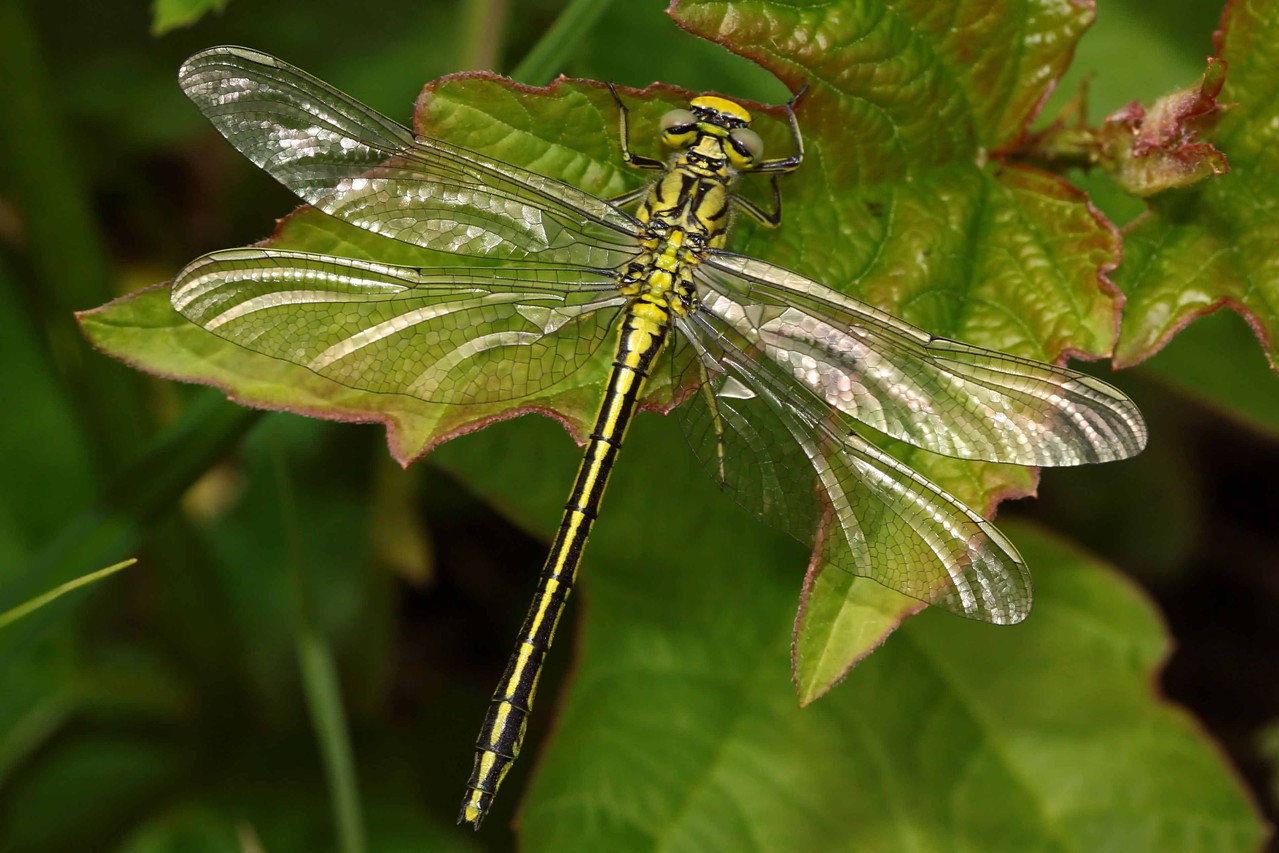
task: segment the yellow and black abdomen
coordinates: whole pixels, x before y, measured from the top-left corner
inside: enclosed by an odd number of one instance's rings
[[[521,630],[518,646],[495,690],[477,741],[475,763],[458,821],[478,827],[490,807],[499,785],[520,751],[544,659],[552,643],[559,620],[573,586],[586,542],[599,510],[603,493],[647,377],[666,342],[671,314],[663,301],[640,295],[628,306],[622,324],[610,378],[556,537],[539,578],[534,600]]]

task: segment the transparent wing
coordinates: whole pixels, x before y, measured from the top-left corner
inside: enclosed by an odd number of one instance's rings
[[[184,91],[211,122],[241,152],[308,203],[361,228],[425,248],[467,255],[615,268],[633,255],[638,223],[625,212],[571,186],[434,139],[419,136],[306,73],[269,55],[237,47],[216,47],[194,55],[183,65],[179,77]]]
[[[843,419],[777,363],[756,357],[751,340],[710,314],[695,313],[678,322],[692,352],[676,362],[682,387],[697,387],[676,410],[696,455],[724,490],[765,521],[788,532],[809,545],[820,545],[822,557],[837,568],[872,579],[910,596],[970,618],[1002,624],[1018,622],[1029,612],[1031,597],[1030,577],[1016,549],[989,523],[954,498],[844,427]]]
[[[1068,369],[936,337],[872,307],[784,269],[742,256],[718,252],[698,269],[702,308],[741,335],[753,351],[761,352],[832,407],[881,432],[933,452],[954,457],[1027,465],[1057,466],[1110,461],[1131,456],[1146,446],[1146,426],[1136,406],[1121,392],[1102,381]]]
[[[252,351],[297,364],[344,385],[369,392],[404,394],[432,402],[466,404],[506,401],[525,396],[557,382],[582,365],[610,334],[618,308],[625,303],[610,275],[590,269],[536,265],[525,268],[412,268],[315,254],[257,249],[237,249],[210,253],[190,263],[175,280],[172,291],[173,307],[192,321],[219,336]]]

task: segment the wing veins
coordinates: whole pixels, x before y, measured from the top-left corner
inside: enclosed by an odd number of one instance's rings
[[[840,420],[811,389],[755,358],[749,341],[739,341],[731,326],[716,327],[717,317],[701,313],[686,324],[722,370],[739,375],[777,415],[813,465],[829,514],[841,516],[840,501],[849,517],[837,517],[849,556],[836,555],[835,566],[855,574],[864,574],[916,598],[951,609],[961,615],[996,622],[1015,622],[1024,617],[1029,607],[1029,575],[1015,548],[987,521],[944,490],[854,433],[833,428]],[[943,586],[940,579],[908,578],[907,584],[874,574],[881,561],[868,560],[857,512],[844,494],[832,495],[828,483],[833,478],[844,489],[838,472],[820,467],[829,464],[829,451],[848,457],[848,474],[865,485],[865,496],[876,501],[880,511],[905,524],[926,547],[947,575]],[[804,542],[809,534],[828,545],[817,531],[789,530]],[[895,498],[908,497],[912,512],[900,512]]]
[[[742,256],[718,253],[706,262],[699,280],[715,296],[704,301],[727,300],[729,311],[740,312],[742,320],[716,310],[722,320],[766,344],[768,335],[788,340],[830,371],[802,383],[822,394],[852,394],[849,402],[827,398],[825,403],[894,437],[943,455],[1031,465],[1075,464],[1123,458],[1138,451],[1145,444],[1145,425],[1131,400],[1106,383],[1068,369],[932,336],[871,306],[860,303],[797,274]],[[874,355],[874,361],[863,367],[855,352],[839,353],[830,340],[819,337],[820,330],[771,323],[779,314],[760,314],[761,306],[771,306],[778,312],[792,311]],[[833,376],[860,389],[865,396],[824,387]],[[963,420],[947,425],[947,415],[962,412]],[[880,362],[892,371],[888,376],[875,375]],[[752,313],[764,321],[753,325]]]

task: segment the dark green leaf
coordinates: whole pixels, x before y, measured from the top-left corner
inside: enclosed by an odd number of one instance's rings
[[[0,845],[9,850],[93,849],[127,824],[134,813],[180,781],[188,768],[182,767],[182,757],[161,741],[144,736],[89,735],[65,739],[49,750],[37,766],[6,794]],[[68,820],[68,809],[74,809],[75,820]]]
[[[1150,604],[1111,569],[1032,528],[1007,525],[1037,575],[1037,608],[1026,624],[1010,627],[982,626],[934,612],[912,621],[825,698],[801,711],[786,680],[798,548],[747,520],[689,465],[670,421],[642,416],[635,425],[587,558],[582,627],[573,683],[519,821],[528,849],[650,849],[655,843],[711,849],[1001,849],[1252,850],[1264,835],[1244,792],[1193,722],[1151,690],[1170,645]],[[552,480],[567,482],[572,451],[551,426],[522,430],[506,425],[442,447],[436,457],[497,505],[520,504],[540,533],[554,528],[559,494]],[[654,521],[645,529],[626,523],[637,516]]]

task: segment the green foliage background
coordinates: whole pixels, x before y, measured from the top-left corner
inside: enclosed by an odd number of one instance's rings
[[[896,849],[1250,850],[1263,843],[1268,773],[1257,733],[1279,710],[1273,690],[1275,538],[1248,513],[1273,519],[1279,389],[1246,325],[1230,314],[1199,321],[1141,367],[1115,377],[1146,410],[1154,438],[1141,459],[1096,470],[1045,473],[1040,504],[1000,516],[1036,575],[1036,609],[1026,625],[997,629],[930,612],[911,619],[825,697],[802,710],[894,625],[902,605],[860,592],[814,599],[795,637],[801,664],[792,685],[790,645],[806,554],[717,495],[666,418],[640,417],[616,477],[521,760],[481,836],[451,826],[476,729],[576,463],[576,447],[553,421],[526,416],[450,443],[404,472],[389,460],[380,429],[250,413],[212,391],[151,380],[88,349],[70,315],[169,277],[196,253],[260,240],[295,202],[215,136],[175,86],[177,65],[199,47],[234,42],[274,52],[404,122],[423,82],[469,66],[514,70],[562,10],[553,2],[335,4],[194,3],[0,6],[0,347],[9,413],[1,422],[0,611],[133,552],[141,563],[0,631],[0,850],[447,849]],[[962,128],[925,115],[914,139],[942,138],[934,160],[880,155],[853,98],[828,95],[910,85],[882,55],[850,68],[824,67],[817,51],[788,77],[816,82],[806,121],[818,157],[788,188],[788,223],[775,235],[743,228],[734,246],[793,267],[828,270],[868,250],[848,217],[885,201],[876,186],[910,181],[951,192],[994,248],[1020,224],[1059,217],[1046,259],[1067,300],[1114,246],[1071,236],[1077,204],[1033,176],[974,168],[977,149],[1010,142],[1026,109],[1014,96]],[[1226,298],[1269,329],[1268,202],[1279,194],[1265,142],[1273,75],[1264,46],[1279,11],[1255,2],[1237,33],[1253,63],[1221,139],[1236,170],[1221,181],[1163,199],[1133,231],[1114,279],[1133,298],[1118,352],[1136,363],[1193,313]],[[777,103],[788,89],[761,68],[675,26],[654,1],[613,5],[551,64],[573,76],[641,87],[652,81]],[[1090,71],[1093,117],[1196,80],[1222,10],[1202,1],[1171,17],[1161,3],[1104,2],[1047,114]],[[1108,349],[1104,292],[1085,294],[1078,318],[1017,337],[999,326],[867,279],[868,296],[897,300],[933,329],[1046,356]],[[511,156],[601,192],[622,189],[605,109],[565,111],[557,138],[535,112]],[[802,6],[687,3],[684,23],[728,31],[768,62]],[[497,103],[489,84],[457,81],[439,90],[434,109],[463,129],[514,126],[535,99]],[[959,304],[1016,300],[1020,281],[993,250],[977,259]],[[1032,485],[1024,473],[940,468],[929,472],[976,503]],[[126,335],[182,341],[161,299],[132,301]],[[1119,226],[1143,209],[1097,175],[1070,175]],[[1155,600],[1107,562],[1132,570],[1173,620],[1184,663],[1165,687],[1209,724],[1163,698],[1159,674],[1173,643]],[[913,4],[837,3],[818,6],[829,16],[895,11],[873,48],[894,44],[893,21],[926,18]],[[315,249],[333,236],[301,215],[281,237]],[[960,11],[936,31],[1000,28],[962,3],[935,7]],[[636,101],[638,129],[664,108],[660,92]],[[823,185],[852,188],[823,208],[801,203]],[[1043,316],[1036,283],[1023,318]],[[821,239],[823,216],[848,240]],[[907,277],[910,264],[889,258],[886,270]],[[959,202],[979,195],[984,219]],[[1231,761],[1248,770],[1251,798]],[[590,414],[586,397],[563,405]]]

